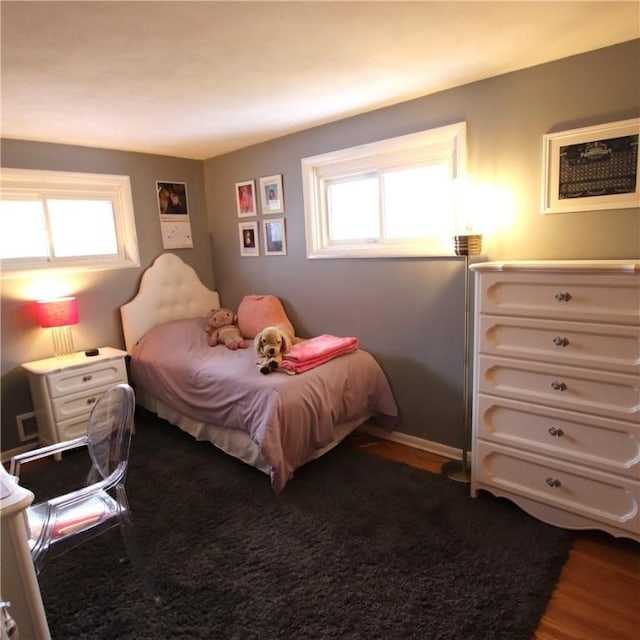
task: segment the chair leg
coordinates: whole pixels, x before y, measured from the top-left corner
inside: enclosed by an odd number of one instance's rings
[[[46,549],[35,553],[32,552],[32,558],[36,575],[40,575],[43,567],[44,561],[44,557],[46,553]]]
[[[160,596],[157,594],[154,583],[147,570],[141,554],[139,548],[133,526],[133,521],[129,505],[124,486],[119,485],[116,487],[117,499],[121,507],[120,516],[120,527],[126,549],[135,571],[142,583],[144,587],[156,602],[160,602]]]

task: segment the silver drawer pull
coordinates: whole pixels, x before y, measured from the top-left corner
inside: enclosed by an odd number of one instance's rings
[[[546,482],[550,487],[557,488],[561,487],[561,481],[555,478],[549,477],[547,479],[546,477]]]
[[[556,437],[562,437],[564,434],[563,429],[553,426],[548,429],[548,432],[551,436]]]
[[[570,293],[568,292],[559,292],[555,294],[555,299],[559,302],[566,302],[570,301],[572,297]]]
[[[564,391],[567,389],[567,385],[564,382],[554,381],[552,382],[551,383],[551,387],[556,391]]]
[[[554,345],[561,347],[565,347],[568,346],[569,342],[567,338],[566,337],[556,336],[553,340]]]
[[[97,398],[95,397],[91,397],[86,400],[86,404],[91,405],[89,404],[94,404],[97,400]]]
[[[88,374],[86,375],[84,375],[82,379],[84,383],[92,380],[92,375]]]

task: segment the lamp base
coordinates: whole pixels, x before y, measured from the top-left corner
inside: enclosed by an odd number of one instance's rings
[[[442,474],[455,481],[463,483],[470,483],[471,477],[470,470],[470,466],[465,464],[460,460],[452,460],[443,465],[442,470]]]
[[[65,358],[73,355],[75,351],[72,333],[71,332],[70,326],[63,326],[59,327],[53,327],[51,330],[54,349],[55,358]]]

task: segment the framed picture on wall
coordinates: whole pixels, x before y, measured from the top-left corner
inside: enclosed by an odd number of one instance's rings
[[[284,218],[263,220],[263,238],[265,255],[287,255],[286,237],[285,222]]]
[[[543,180],[542,213],[557,213],[638,207],[640,200],[638,141],[640,133],[640,118],[548,134],[543,137]]]
[[[257,206],[255,194],[255,181],[253,180],[235,183],[235,188],[237,211],[238,217],[249,217],[257,215]]]
[[[256,220],[252,222],[243,222],[238,224],[239,232],[240,250],[241,256],[259,256],[260,252],[258,238],[258,225]]]
[[[284,213],[284,198],[282,180],[282,175],[274,175],[260,178],[261,206],[263,214],[269,214]]]

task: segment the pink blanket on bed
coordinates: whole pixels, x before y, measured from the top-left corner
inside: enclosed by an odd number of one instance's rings
[[[341,355],[352,352],[358,348],[358,340],[354,337],[338,337],[328,334],[324,334],[295,344],[283,357],[282,363],[279,368],[289,374],[301,373],[318,366]]]

